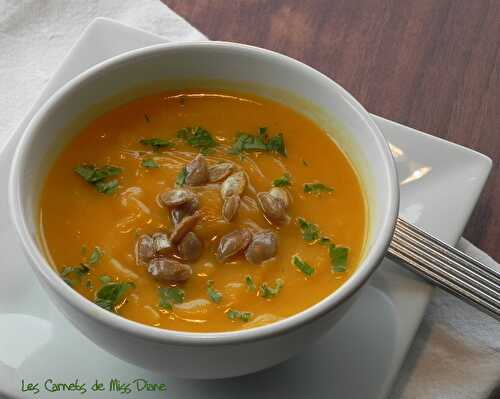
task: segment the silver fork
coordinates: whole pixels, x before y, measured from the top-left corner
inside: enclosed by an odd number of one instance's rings
[[[398,218],[394,235],[388,250],[388,257],[422,276],[434,284],[439,286],[454,295],[468,302],[482,311],[500,321],[500,273],[485,265],[400,218]]]

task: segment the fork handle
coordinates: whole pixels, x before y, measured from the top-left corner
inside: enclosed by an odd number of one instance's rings
[[[422,276],[431,282],[459,298],[464,300],[500,321],[500,273],[476,260],[398,217],[394,234],[388,250],[388,257]]]

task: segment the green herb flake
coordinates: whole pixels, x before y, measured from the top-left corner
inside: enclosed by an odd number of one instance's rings
[[[147,158],[142,160],[141,165],[146,168],[152,169],[157,168],[159,168],[159,166],[154,159],[150,158]]]
[[[222,294],[218,291],[216,291],[213,287],[214,283],[213,280],[209,280],[207,284],[207,290],[209,298],[215,303],[219,303],[222,299]]]
[[[111,277],[107,275],[102,275],[98,277],[99,281],[103,284],[107,284],[113,281],[112,277]]]
[[[160,300],[159,305],[162,309],[171,310],[173,304],[179,304],[184,302],[185,294],[184,290],[180,288],[176,287],[163,287],[159,289]]]
[[[75,273],[79,274],[80,276],[86,274],[90,271],[89,267],[84,264],[82,264],[76,267],[70,266],[64,267],[63,271],[61,273],[62,276],[67,276],[68,274]]]
[[[144,113],[144,117],[146,122],[149,123],[150,123],[150,118],[148,114],[146,113]]]
[[[180,170],[176,178],[176,182],[175,183],[176,187],[182,187],[185,183],[187,175],[187,170],[185,166]]]
[[[152,147],[154,151],[158,151],[162,148],[170,148],[174,146],[174,144],[168,140],[167,139],[157,138],[150,138],[146,139],[142,139],[138,142],[146,146],[150,146]]]
[[[205,129],[199,126],[195,127],[188,127],[181,129],[177,132],[177,137],[183,139],[186,143],[195,148],[199,148],[201,153],[206,154],[210,153],[217,144],[217,143],[210,133]]]
[[[305,183],[303,189],[305,194],[306,193],[311,193],[315,194],[324,193],[330,193],[335,191],[334,189],[325,185],[321,183]]]
[[[234,309],[230,309],[227,313],[228,318],[234,321],[240,320],[244,322],[246,322],[250,321],[253,315],[251,312],[247,312],[239,311]]]
[[[229,152],[232,154],[240,154],[243,152],[260,151],[264,152],[267,151],[267,146],[260,137],[256,137],[246,133],[239,133],[237,136],[233,145]]]
[[[86,181],[90,183],[94,183],[93,177],[96,171],[96,167],[92,165],[79,165],[74,168],[74,171],[78,174]]]
[[[321,237],[318,242],[320,245],[329,246],[331,244],[331,240],[329,238],[325,237]]]
[[[85,244],[83,244],[81,248],[81,254],[82,256],[86,256],[86,255],[88,251],[88,246]]]
[[[60,274],[63,279],[66,283],[72,287],[79,283],[84,275],[88,274],[90,270],[88,266],[82,263],[78,266],[68,266],[64,267]],[[72,278],[69,277],[72,276]]]
[[[256,290],[256,286],[251,276],[249,275],[248,274],[245,278],[245,282],[247,286],[250,291],[254,291]]]
[[[307,166],[309,166],[308,162],[304,159],[302,159],[302,162],[303,166],[309,167]]]
[[[74,281],[66,277],[62,277],[63,281],[71,287],[74,287],[75,283]]]
[[[121,303],[124,298],[126,294],[130,289],[135,288],[135,284],[131,282],[116,282],[103,285],[96,293],[95,303],[99,306],[111,312],[115,312],[117,306]]]
[[[79,165],[74,168],[75,173],[79,175],[87,182],[95,187],[98,192],[110,195],[115,191],[118,186],[118,181],[115,179],[108,181],[104,180],[110,177],[116,176],[122,173],[122,168],[117,167],[109,165],[99,168],[93,165],[83,164],[84,165]]]
[[[93,250],[88,259],[87,262],[88,265],[93,265],[99,262],[102,257],[104,253],[97,245]]]
[[[349,249],[345,247],[338,247],[331,243],[329,250],[330,259],[332,271],[341,273],[346,271],[347,267],[348,255]]]
[[[284,285],[284,280],[283,280],[279,278],[277,279],[276,279],[274,287],[269,286],[265,283],[262,284],[260,288],[260,293],[261,297],[268,299],[272,298],[279,294]]]
[[[301,272],[308,276],[312,276],[314,274],[315,270],[315,269],[306,262],[302,260],[299,256],[296,255],[292,257],[292,261],[293,265],[297,267]]]
[[[274,152],[282,155],[286,157],[287,153],[285,146],[283,135],[280,132],[278,135],[270,137],[267,133],[267,128],[259,128],[259,132],[257,136],[246,133],[239,133],[236,137],[235,141],[229,153],[234,154],[240,154],[243,152]]]
[[[99,193],[103,193],[107,195],[110,195],[114,193],[118,187],[118,180],[114,179],[106,182],[100,181],[95,184],[96,188]]]
[[[285,146],[283,135],[284,134],[280,133],[279,134],[273,137],[269,138],[269,140],[267,144],[268,150],[268,151],[273,152],[280,154],[285,157],[287,156],[287,152]]]
[[[85,285],[87,289],[88,290],[92,290],[93,286],[92,287],[92,282],[91,280],[87,280],[85,284]]]
[[[87,164],[82,164],[84,165],[79,165],[74,168],[74,171],[82,177],[86,181],[93,184],[103,180],[109,177],[118,175],[122,172],[122,168],[117,167],[109,165],[107,165],[101,168],[97,168],[96,166]]]
[[[275,187],[280,187],[291,186],[291,176],[287,173],[286,172],[283,176],[273,180],[272,185]]]
[[[320,232],[318,226],[314,224],[309,222],[302,218],[298,218],[298,224],[300,228],[303,235],[303,239],[306,241],[310,242],[315,241],[319,239]]]

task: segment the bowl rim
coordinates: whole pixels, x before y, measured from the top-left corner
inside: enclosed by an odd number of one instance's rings
[[[368,113],[356,99],[340,85],[324,74],[301,62],[285,55],[266,49],[239,43],[216,41],[196,41],[198,42],[164,43],[133,50],[110,58],[88,69],[66,83],[51,96],[36,113],[23,133],[16,148],[9,177],[8,190],[10,214],[17,234],[35,272],[42,277],[52,291],[78,311],[112,329],[119,330],[137,337],[171,345],[191,345],[199,346],[232,344],[260,340],[291,332],[323,316],[343,304],[359,290],[374,271],[385,254],[393,234],[399,207],[399,189],[395,165],[388,144],[377,126]],[[138,58],[165,53],[179,49],[189,49],[193,51],[214,47],[232,52],[236,51],[258,57],[274,58],[275,61],[285,63],[323,80],[354,109],[368,127],[376,142],[378,153],[382,153],[384,169],[376,172],[384,174],[387,181],[388,200],[374,243],[368,254],[355,271],[341,287],[315,304],[298,313],[273,323],[258,327],[236,331],[199,333],[164,329],[147,325],[127,319],[101,308],[67,285],[54,270],[30,234],[21,205],[21,166],[26,164],[29,145],[37,133],[39,125],[54,105],[58,103],[93,76],[102,73],[115,66],[128,63]]]

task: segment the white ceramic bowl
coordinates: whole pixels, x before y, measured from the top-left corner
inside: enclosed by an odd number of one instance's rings
[[[55,304],[80,331],[102,348],[127,361],[152,370],[189,378],[219,378],[241,375],[269,367],[289,358],[314,342],[334,325],[350,307],[357,293],[382,259],[392,236],[398,209],[399,194],[394,164],[387,144],[370,116],[354,98],[332,80],[300,62],[274,52],[239,44],[216,42],[164,44],[126,53],[95,66],[69,82],[50,98],[31,121],[16,150],[9,185],[10,210],[15,227],[33,270]],[[285,103],[316,120],[327,130],[348,155],[359,175],[366,193],[369,212],[369,228],[363,260],[349,280],[338,290],[317,304],[298,314],[273,324],[249,330],[220,333],[189,333],[159,329],[133,322],[102,309],[77,293],[64,282],[47,262],[38,239],[38,201],[44,179],[56,155],[84,124],[98,113],[145,93],[173,87],[185,87],[194,85],[238,89],[256,93]]]

